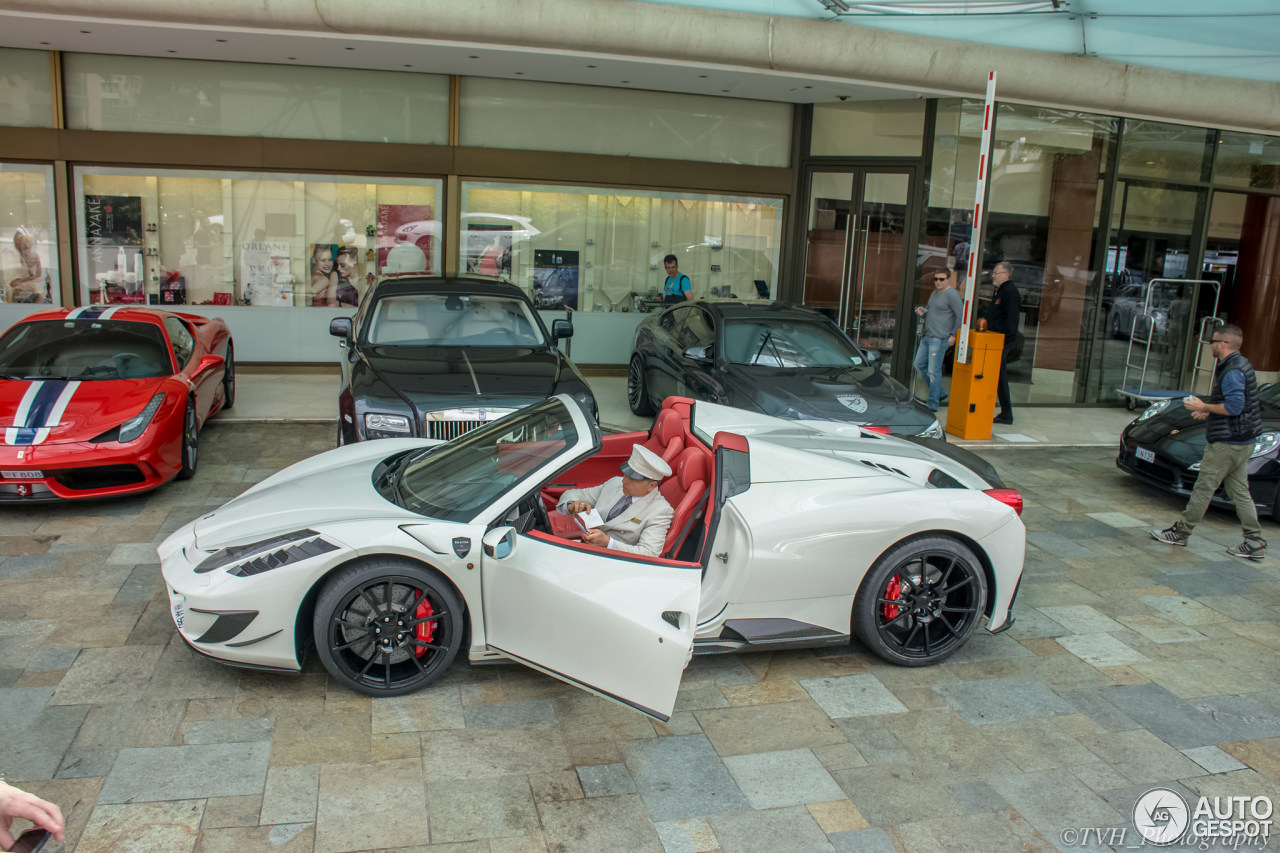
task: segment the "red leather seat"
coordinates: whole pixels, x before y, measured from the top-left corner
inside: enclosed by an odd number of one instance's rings
[[[673,475],[660,484],[659,490],[674,510],[674,516],[662,552],[664,556],[674,557],[686,538],[694,520],[698,517],[707,491],[708,477],[708,456],[699,448],[691,447],[682,451],[673,466]]]
[[[657,416],[649,438],[642,445],[659,455],[674,468],[674,459],[684,450],[683,423],[678,413],[671,409],[664,409]]]

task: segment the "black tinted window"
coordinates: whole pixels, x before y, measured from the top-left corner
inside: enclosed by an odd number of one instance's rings
[[[108,320],[49,320],[17,324],[0,337],[0,373],[7,378],[46,378],[57,377],[81,380],[104,380],[128,378],[147,378],[168,375],[172,372],[170,358],[159,327],[151,323]]]

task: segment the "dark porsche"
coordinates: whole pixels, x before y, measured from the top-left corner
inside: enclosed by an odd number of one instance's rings
[[[572,337],[572,325],[566,320],[554,320],[550,335],[526,295],[514,285],[490,279],[399,276],[383,279],[367,294],[353,318],[335,318],[329,328],[345,349],[341,357],[342,381],[339,398],[338,445],[374,438],[413,437],[450,439],[512,411],[555,394],[569,394],[580,400],[587,411],[598,414],[594,397],[577,367],[555,346],[560,339]]]
[[[1182,404],[1181,398],[1157,401],[1122,431],[1116,463],[1118,467],[1166,491],[1185,496],[1189,495],[1195,483],[1206,443],[1205,422],[1195,420]],[[1280,384],[1272,384],[1259,391],[1263,430],[1257,441],[1248,467],[1250,491],[1260,515],[1269,513],[1280,522]],[[1232,503],[1220,487],[1211,500],[1213,505],[1231,509]]]
[[[914,400],[908,389],[885,373],[879,363],[879,352],[859,350],[829,319],[816,312],[780,302],[696,301],[648,317],[637,327],[628,373],[628,401],[635,415],[649,415],[665,396],[687,396],[789,419],[841,421],[880,428],[898,434],[944,438],[943,430],[931,411]]]

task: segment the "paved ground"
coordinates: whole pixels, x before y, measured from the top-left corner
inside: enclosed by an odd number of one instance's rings
[[[0,510],[0,767],[10,780],[60,803],[68,814],[68,848],[83,853],[412,850],[487,851],[824,851],[1082,849],[1083,828],[1098,828],[1118,848],[1138,846],[1131,820],[1136,799],[1155,784],[1185,794],[1280,798],[1280,559],[1248,564],[1221,553],[1239,540],[1233,517],[1215,512],[1187,550],[1151,541],[1146,528],[1170,522],[1181,503],[1118,474],[1107,449],[993,451],[988,455],[1026,495],[1030,546],[1015,628],[1000,636],[979,635],[953,662],[929,669],[891,668],[856,647],[818,654],[805,651],[695,659],[686,674],[675,717],[664,725],[517,666],[455,667],[443,685],[410,697],[374,702],[333,685],[314,659],[299,678],[245,673],[198,659],[175,639],[153,548],[171,530],[290,462],[330,446],[328,424],[218,424],[204,432],[198,477],[131,501]],[[1265,524],[1280,549],[1280,527]]]

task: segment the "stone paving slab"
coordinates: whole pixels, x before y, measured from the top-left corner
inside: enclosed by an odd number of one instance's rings
[[[1136,796],[1157,784],[1209,797],[1280,794],[1280,558],[1245,564],[1222,553],[1240,536],[1233,514],[1212,511],[1185,550],[1161,546],[1146,533],[1175,516],[1183,504],[1116,471],[1109,448],[981,451],[1025,494],[1030,546],[1012,630],[994,636],[981,631],[946,664],[921,669],[888,666],[860,646],[694,658],[684,674],[674,716],[664,724],[516,665],[453,668],[432,690],[375,702],[339,687],[312,658],[295,678],[232,669],[191,654],[173,633],[153,548],[164,535],[295,460],[329,446],[328,425],[221,424],[216,417],[202,433],[203,466],[197,477],[136,498],[62,506],[9,506],[0,520],[0,768],[9,780],[60,803],[67,815],[68,851],[201,851],[530,853],[534,851],[928,851],[1089,849],[1061,843],[1062,828],[1085,826],[1128,828]],[[1280,542],[1280,529],[1268,518],[1267,537]]]

